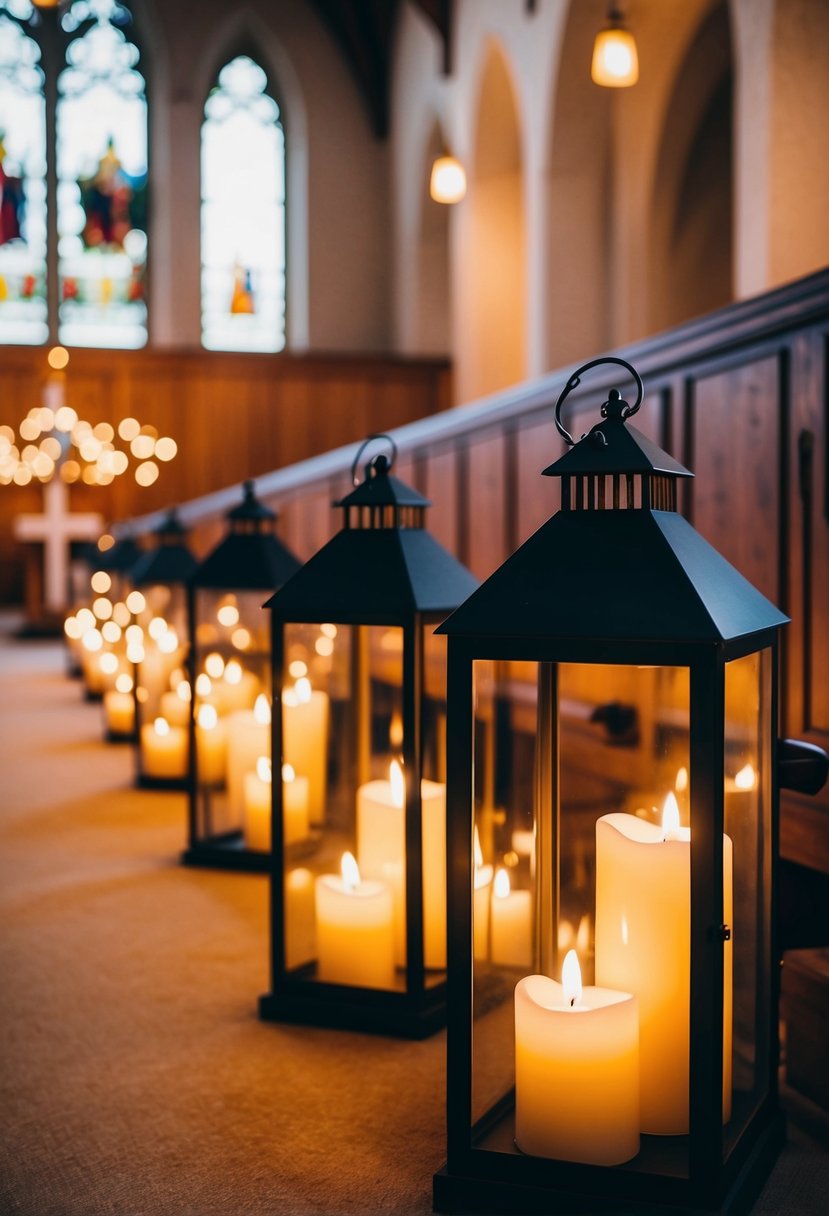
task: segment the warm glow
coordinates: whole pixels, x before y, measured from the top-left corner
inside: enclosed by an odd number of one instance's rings
[[[127,595],[126,600],[126,605],[130,612],[137,615],[144,611],[146,604],[145,598],[140,591],[134,590]]]
[[[122,419],[118,426],[118,433],[121,439],[128,442],[132,441],[140,433],[140,423],[132,417]]]
[[[243,627],[239,627],[232,632],[231,639],[232,645],[239,650],[245,650],[250,646],[251,640],[251,636],[249,630]]]
[[[119,664],[117,656],[110,652],[106,652],[101,657],[99,663],[100,669],[104,674],[111,675],[117,671]]]
[[[343,882],[347,889],[352,891],[360,885],[360,877],[359,868],[356,859],[350,852],[346,851],[342,856],[341,863],[341,871]]]
[[[83,631],[76,617],[70,616],[64,621],[64,631],[67,637],[73,640],[78,640],[81,636]]]
[[[95,628],[87,630],[84,634],[82,640],[82,644],[84,648],[91,652],[97,652],[103,647],[103,639],[102,634]]]
[[[329,657],[334,652],[334,644],[333,640],[324,636],[320,636],[315,643],[315,652],[321,657]]]
[[[171,437],[161,437],[156,441],[154,454],[157,459],[166,462],[170,461],[177,455],[177,444]]]
[[[303,677],[296,680],[294,689],[298,702],[303,703],[310,702],[312,694],[312,689],[310,681],[307,678]]]
[[[221,625],[227,627],[231,627],[237,624],[239,620],[239,612],[237,606],[230,604],[224,604],[218,609],[217,618]]]
[[[218,715],[215,707],[211,704],[203,704],[198,708],[197,720],[199,727],[203,729],[209,730],[214,728],[218,721]]]
[[[306,676],[308,671],[307,664],[301,660],[293,660],[289,665],[289,674],[294,680]]]
[[[167,631],[168,627],[166,620],[162,617],[155,617],[151,619],[147,628],[149,634],[153,639],[158,640]]]
[[[48,352],[47,361],[50,367],[54,370],[62,370],[68,365],[69,359],[69,352],[62,346],[55,346]],[[39,7],[55,7],[58,0],[35,0]]]
[[[688,771],[685,766],[681,766],[678,770],[675,780],[675,790],[678,792],[685,792],[688,788]]]
[[[55,413],[55,428],[60,431],[67,433],[71,431],[78,421],[78,417],[77,413],[72,407],[66,406],[61,406]]]
[[[222,675],[224,671],[224,660],[220,654],[214,652],[207,655],[204,664],[207,675],[212,679],[219,679]]]
[[[144,637],[142,626],[135,624],[130,624],[125,631],[125,640],[128,645],[143,645]]]
[[[289,784],[295,781],[296,775],[294,768],[289,762],[282,765],[282,777],[283,783]]]
[[[127,661],[134,664],[139,664],[143,662],[145,658],[145,653],[143,645],[139,644],[127,645],[126,655]]]
[[[92,574],[90,581],[91,588],[97,595],[104,595],[110,590],[112,581],[110,576],[106,571],[100,570]]]
[[[138,460],[147,460],[153,456],[155,448],[155,440],[151,435],[140,433],[130,441],[131,454]]]
[[[256,698],[253,709],[254,719],[259,725],[268,725],[271,721],[271,709],[267,697],[261,692]]]
[[[270,759],[264,756],[259,756],[256,762],[256,773],[259,780],[266,784],[272,783],[272,767]],[[284,768],[283,770],[283,780],[284,778]]]
[[[594,83],[606,87],[630,87],[638,81],[638,57],[635,39],[629,31],[615,26],[598,32],[594,45],[591,69],[591,76]]]
[[[493,889],[494,896],[500,899],[508,897],[511,890],[511,886],[508,871],[504,868],[499,868],[495,874]]]
[[[135,474],[135,480],[141,487],[147,487],[151,485],[158,479],[159,473],[158,466],[152,461],[146,461],[136,467]]]
[[[241,683],[243,674],[243,669],[237,660],[231,659],[227,664],[224,671],[224,679],[229,685],[234,686]]]
[[[336,638],[337,634],[337,626],[332,623],[324,623],[320,625],[320,632],[326,637],[330,639]]]
[[[78,624],[83,632],[95,626],[95,617],[89,608],[81,608],[76,617]]]
[[[750,790],[756,787],[756,773],[751,763],[748,763],[736,773],[734,779],[735,788],[742,790]]]
[[[565,1002],[571,1007],[577,1004],[582,998],[582,983],[580,966],[576,950],[570,949],[565,956],[562,968],[562,984]]]
[[[198,697],[204,697],[209,696],[212,690],[212,683],[208,675],[202,673],[197,676],[195,687],[195,692]]]
[[[121,629],[129,624],[131,616],[130,612],[127,606],[122,600],[114,605],[113,612],[113,620]]]
[[[664,839],[668,839],[679,831],[680,825],[680,817],[678,804],[675,796],[673,792],[669,792],[666,797],[663,809],[662,824]]]
[[[188,703],[191,699],[191,690],[189,682],[186,680],[181,680],[178,684],[175,690],[176,694],[183,702]]]
[[[432,167],[430,182],[430,195],[434,201],[445,204],[457,203],[464,198],[466,191],[466,174],[463,166],[454,156],[444,155],[435,160]]]
[[[474,828],[474,861],[476,869],[481,867],[484,861],[483,854],[480,842],[478,829],[476,825]]]
[[[576,948],[583,953],[587,953],[590,936],[590,919],[586,914],[581,917],[576,934]]]
[[[158,649],[165,654],[173,654],[179,646],[179,639],[175,630],[170,629],[160,636],[157,641]]]
[[[403,741],[403,727],[402,716],[399,711],[395,710],[392,715],[389,730],[389,742],[392,748],[400,748]]]
[[[93,614],[100,620],[107,620],[111,618],[113,609],[113,605],[109,599],[103,596],[95,599],[92,606]]]
[[[157,717],[154,721],[154,728],[156,735],[162,738],[168,736],[170,732],[170,726],[167,720],[163,717]]]
[[[120,673],[115,680],[115,687],[118,692],[123,693],[128,693],[132,691],[133,687],[133,679],[126,673]]]
[[[136,701],[143,705],[147,703],[149,698],[148,690],[142,686],[138,686],[135,692]]]
[[[392,760],[390,766],[389,775],[392,803],[397,807],[403,807],[405,802],[405,786],[402,768],[397,760]]]

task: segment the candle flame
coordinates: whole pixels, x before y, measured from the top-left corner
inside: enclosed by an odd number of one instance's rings
[[[283,783],[290,784],[296,779],[296,774],[293,766],[289,763],[284,763],[282,767],[282,777]]]
[[[298,702],[310,702],[312,694],[312,689],[310,681],[305,677],[301,677],[296,680],[294,689]]]
[[[477,825],[474,828],[474,861],[476,869],[482,867],[484,860]]]
[[[676,833],[680,826],[680,817],[678,805],[676,798],[673,792],[669,792],[665,800],[662,819],[663,839],[667,839],[670,833]]]
[[[562,982],[565,1002],[572,1007],[582,999],[582,983],[580,966],[577,953],[574,949],[570,949],[565,956],[562,968]]]
[[[390,765],[389,774],[392,801],[395,806],[402,808],[405,803],[405,786],[402,768],[397,760],[392,760]]]
[[[195,685],[196,696],[203,697],[210,695],[212,688],[212,683],[210,677],[204,672],[198,675]]]
[[[678,792],[683,792],[687,790],[688,786],[688,772],[687,767],[681,766],[677,772],[675,782],[675,790]]]
[[[199,707],[197,717],[197,721],[200,728],[209,730],[216,727],[218,720],[218,715],[215,707],[210,704],[204,704]]]
[[[227,683],[231,685],[236,685],[240,684],[243,674],[243,670],[239,662],[235,659],[230,659],[227,664],[224,671],[224,678]]]
[[[734,780],[735,788],[742,790],[749,790],[755,788],[756,782],[756,773],[751,763],[748,763],[736,773]]]
[[[270,784],[272,780],[272,768],[270,759],[265,756],[259,756],[256,762],[256,773],[259,780],[266,784]]]
[[[183,702],[188,703],[191,699],[192,694],[189,682],[183,678],[178,684],[176,688],[176,694]]]
[[[253,712],[256,723],[260,725],[269,725],[271,721],[271,709],[267,698],[264,693],[260,693],[256,698],[254,705]]]
[[[507,870],[503,868],[499,868],[496,872],[493,887],[493,892],[495,896],[502,899],[509,896],[511,888],[510,879]]]
[[[341,863],[341,871],[343,883],[350,892],[360,885],[360,877],[359,868],[356,860],[350,852],[346,851],[342,856]]]
[[[396,749],[400,747],[403,741],[403,725],[402,716],[398,710],[395,710],[392,715],[389,731],[389,742],[391,747]]]
[[[154,721],[154,728],[156,735],[163,738],[169,735],[170,731],[170,726],[167,720],[163,717],[157,717]]]

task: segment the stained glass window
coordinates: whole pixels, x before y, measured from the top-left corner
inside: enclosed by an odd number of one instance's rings
[[[285,142],[279,107],[267,91],[268,81],[264,70],[247,56],[237,56],[222,68],[206,102],[201,139],[201,227],[202,343],[209,349],[274,352],[285,346]]]
[[[46,291],[46,142],[44,76],[39,62],[41,54],[39,46],[10,15],[26,15],[21,5],[0,4],[0,343],[43,344],[48,338]]]
[[[58,213],[59,340],[68,345],[122,347],[141,347],[147,340],[145,289],[147,238],[146,206],[147,184],[147,110],[144,81],[136,66],[140,55],[121,27],[128,13],[116,0],[74,0],[61,22],[69,35],[91,20],[90,26],[67,44],[65,68],[58,77],[57,128]]]
[[[29,0],[0,0],[0,343],[43,343],[57,340],[69,346],[142,347],[147,341],[145,278],[147,243],[147,109],[144,80],[138,68],[139,52],[126,33],[131,19],[128,8],[117,0],[69,0],[41,14]],[[46,105],[47,82],[53,84],[57,102]],[[55,146],[54,163],[46,163]]]

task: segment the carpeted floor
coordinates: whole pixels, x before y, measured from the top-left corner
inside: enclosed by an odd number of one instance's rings
[[[444,1161],[444,1034],[422,1043],[260,1023],[256,999],[267,986],[266,879],[183,868],[177,860],[184,841],[184,797],[133,790],[131,750],[101,743],[100,707],[82,702],[79,685],[65,677],[62,648],[56,643],[0,641],[0,1216],[275,1216],[395,1213],[414,1216],[431,1212],[431,1175]],[[826,1213],[829,1209],[829,1151],[820,1122],[810,1127],[798,1102],[789,1140],[753,1213]]]

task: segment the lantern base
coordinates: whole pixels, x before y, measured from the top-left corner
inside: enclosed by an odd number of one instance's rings
[[[187,791],[189,786],[189,777],[178,778],[170,777],[155,777],[140,773],[136,776],[136,787],[140,789],[159,791]]]
[[[137,736],[133,733],[120,733],[109,730],[104,731],[104,740],[106,743],[121,744],[128,744],[135,745],[137,741]]]
[[[192,842],[181,855],[181,864],[241,872],[256,873],[268,873],[271,868],[271,855],[267,852],[246,849],[241,832],[230,832],[225,834],[205,840]]]
[[[413,1040],[425,1039],[446,1026],[446,989],[444,983],[435,991],[435,999],[427,1006],[419,1009],[401,1008],[394,995],[372,990],[354,990],[357,998],[343,997],[338,994],[346,990],[340,989],[335,999],[330,985],[323,1000],[321,993],[310,996],[284,992],[263,994],[259,999],[259,1016],[263,1020],[350,1030]],[[359,994],[364,991],[369,1000],[359,1001]]]
[[[575,1214],[624,1213],[628,1216],[638,1212],[651,1214],[679,1212],[736,1214],[750,1211],[769,1176],[785,1140],[785,1118],[778,1110],[773,1114],[723,1195],[703,1196],[687,1181],[667,1178],[665,1192],[659,1195],[660,1179],[652,1177],[643,1179],[643,1183],[655,1183],[647,1198],[640,1199],[618,1184],[622,1178],[629,1180],[631,1176],[625,1168],[570,1166],[566,1168],[594,1172],[595,1189],[580,1191],[498,1178],[497,1162],[487,1161],[480,1175],[451,1172],[445,1164],[433,1177],[433,1211],[451,1216],[547,1216],[555,1210]]]

